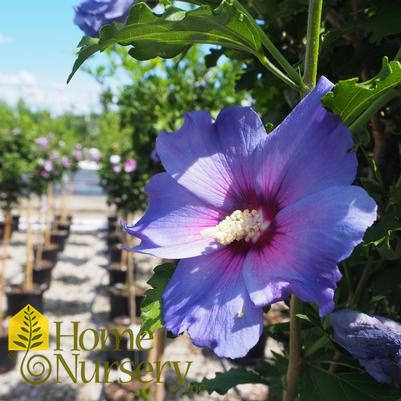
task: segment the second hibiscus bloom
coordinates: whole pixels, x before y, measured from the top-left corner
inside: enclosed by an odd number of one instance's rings
[[[163,295],[163,315],[166,328],[176,335],[186,331],[195,344],[213,349],[217,355],[233,358],[243,356],[259,340],[263,327],[263,306],[285,299],[293,292],[303,301],[316,303],[322,316],[334,308],[333,298],[336,282],[342,277],[336,264],[347,257],[361,240],[366,229],[376,219],[376,205],[363,189],[352,185],[355,178],[357,165],[351,134],[338,117],[323,108],[319,100],[333,85],[323,77],[316,87],[271,134],[267,134],[257,114],[251,108],[233,107],[223,109],[214,122],[206,111],[186,113],[183,128],[172,134],[163,133],[159,136],[156,149],[166,171],[153,177],[146,188],[149,199],[149,207],[142,219],[134,226],[125,228],[129,233],[140,238],[142,242],[134,251],[149,253],[160,257],[181,259]]]

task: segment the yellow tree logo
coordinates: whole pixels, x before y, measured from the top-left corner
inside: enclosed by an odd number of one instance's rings
[[[29,304],[9,320],[8,335],[9,336],[8,343],[8,350],[23,350],[27,351],[32,350],[49,350],[49,322],[47,318],[30,305]]]

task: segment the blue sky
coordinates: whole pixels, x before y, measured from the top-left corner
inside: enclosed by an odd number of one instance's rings
[[[79,0],[14,0],[0,2],[0,98],[13,105],[18,97],[22,97],[32,108],[45,108],[57,113],[65,111],[85,112],[96,110],[100,91],[100,87],[93,78],[83,72],[78,72],[67,86],[66,80],[75,59],[76,46],[82,36],[82,32],[73,22],[74,14],[73,7]]]

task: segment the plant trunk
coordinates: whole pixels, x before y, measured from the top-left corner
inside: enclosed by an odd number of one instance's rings
[[[29,195],[27,205],[27,231],[26,254],[26,262],[24,278],[24,283],[23,287],[24,291],[28,292],[32,291],[33,287],[33,237],[31,220],[32,216],[32,199]]]
[[[44,239],[44,243],[45,247],[46,247],[50,246],[51,242],[51,237],[52,223],[51,219],[52,219],[53,197],[53,188],[52,184],[48,184],[47,195],[47,205],[45,223],[46,227],[45,230]]]
[[[2,267],[0,277],[0,321],[2,320],[4,311],[4,307],[3,302],[6,283],[7,270],[8,254],[8,249],[11,236],[12,220],[12,211],[10,205],[5,212],[5,220],[3,236],[3,248],[2,263]]]
[[[129,255],[127,250],[123,250],[122,254],[125,254],[127,270],[128,299],[129,313],[129,317],[132,325],[136,319],[136,310],[135,291],[134,268],[134,264],[133,255]],[[131,237],[128,233],[124,233],[124,244],[131,248]],[[130,215],[126,216],[126,221],[130,221],[131,217]]]

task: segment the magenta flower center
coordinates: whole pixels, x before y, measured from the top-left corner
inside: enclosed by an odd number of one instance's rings
[[[236,210],[226,217],[215,226],[203,229],[201,233],[203,237],[212,237],[220,243],[224,245],[228,245],[235,241],[245,240],[245,242],[256,242],[264,230],[265,231],[269,226],[271,222],[263,220],[261,211],[245,209],[244,211]]]

